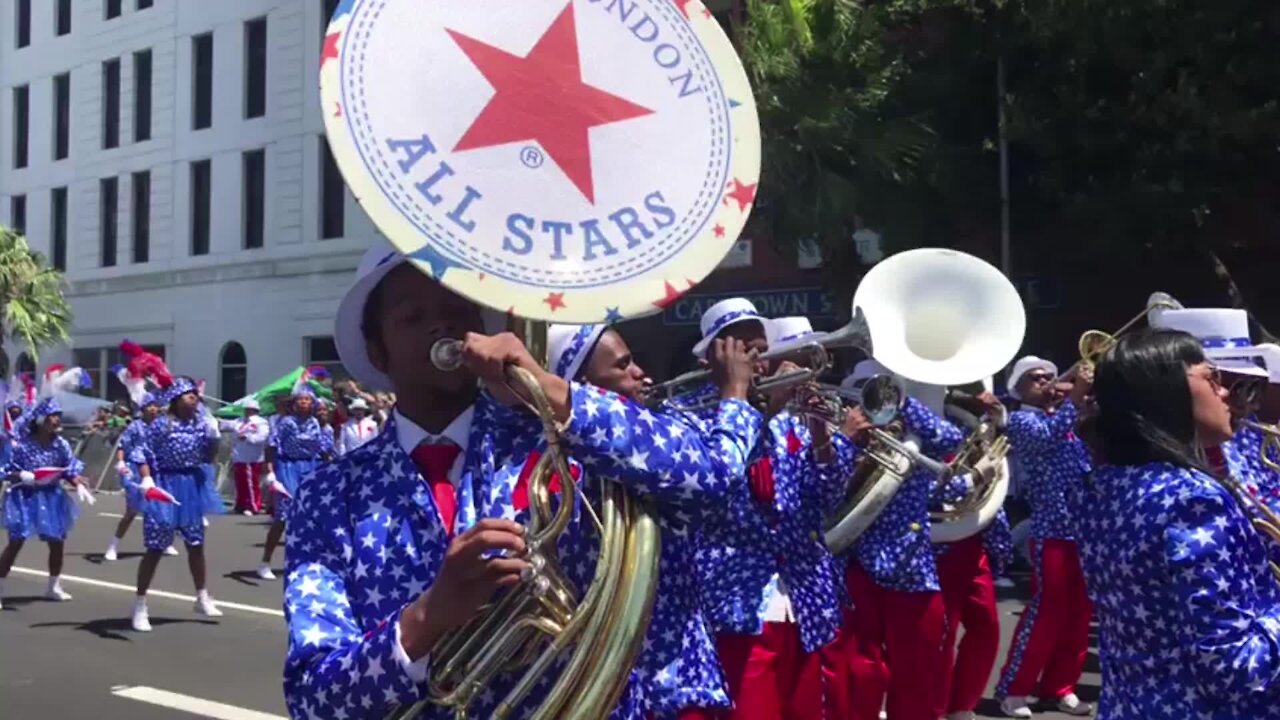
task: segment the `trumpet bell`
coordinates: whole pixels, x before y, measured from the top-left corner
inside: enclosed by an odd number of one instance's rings
[[[864,276],[855,294],[854,307],[865,312],[876,359],[889,370],[910,380],[939,385],[959,385],[978,381],[1002,369],[1020,350],[1026,327],[1025,309],[1016,288],[997,268],[974,256],[943,248],[923,248],[899,253],[880,262]]]

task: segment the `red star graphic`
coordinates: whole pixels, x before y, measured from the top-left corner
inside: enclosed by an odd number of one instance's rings
[[[455,152],[527,141],[536,141],[587,199],[595,204],[589,134],[590,128],[649,115],[653,111],[582,82],[573,7],[569,3],[526,56],[520,57],[451,30],[449,34],[496,91],[494,95],[454,147]]]
[[[342,108],[340,103],[335,103],[335,108],[334,117],[342,117]]]
[[[674,0],[686,18],[687,19],[691,19],[689,14],[688,7],[689,3],[693,0]]]
[[[335,32],[325,36],[323,43],[321,57],[321,66],[323,66],[328,59],[338,59],[338,41],[340,37],[340,33]]]
[[[742,183],[735,177],[732,182],[733,190],[726,195],[726,204],[728,199],[732,199],[738,203],[740,211],[745,211],[747,207],[753,203],[756,195],[757,183],[746,185]]]
[[[547,304],[553,312],[559,309],[566,307],[564,300],[564,293],[549,293],[548,297],[542,301]]]
[[[725,236],[726,230],[721,224],[716,224],[713,230],[714,233],[717,238],[722,238]]]
[[[657,308],[665,309],[681,297],[683,292],[677,290],[668,282],[664,281],[664,296],[653,303]]]
[[[478,281],[484,282],[482,281],[484,281],[486,277],[486,273],[480,272],[482,273],[478,273]]]

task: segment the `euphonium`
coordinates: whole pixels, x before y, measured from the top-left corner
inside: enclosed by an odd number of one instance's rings
[[[433,650],[427,699],[388,716],[397,720],[417,717],[429,703],[453,708],[458,719],[467,717],[467,707],[496,675],[524,668],[524,673],[495,709],[492,718],[507,718],[547,673],[559,671],[557,682],[532,717],[547,720],[566,718],[597,720],[608,717],[626,686],[647,629],[657,583],[660,534],[650,509],[614,482],[604,482],[598,513],[582,496],[570,473],[566,449],[549,403],[535,378],[526,369],[508,367],[508,383],[525,395],[529,407],[541,420],[547,446],[529,478],[530,516],[524,557],[530,565],[518,585],[484,608],[466,625],[446,635]],[[589,587],[581,595],[560,567],[556,542],[569,524],[579,503],[592,515],[601,535],[595,575]],[[444,339],[431,348],[432,362],[445,371],[460,366],[460,342]],[[549,482],[554,473],[562,478],[560,503],[555,509]]]
[[[1280,428],[1276,425],[1249,420],[1245,420],[1243,424],[1260,432],[1263,436],[1259,451],[1260,455],[1260,462],[1266,467],[1274,472],[1280,473]]]
[[[972,488],[963,499],[931,512],[931,540],[936,543],[955,542],[980,532],[996,517],[1007,495],[1010,474],[1007,456],[1011,447],[1004,432],[1007,422],[1007,411],[1002,407],[997,412],[976,416],[956,404],[953,400],[955,394],[949,394],[944,413],[968,430],[968,435],[949,463],[953,476],[967,476],[972,483]]]

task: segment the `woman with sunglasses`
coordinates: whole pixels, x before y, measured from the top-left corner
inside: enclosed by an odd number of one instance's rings
[[[1072,499],[1080,512],[1081,557],[1099,615],[1103,681],[1099,717],[1108,720],[1167,718],[1280,718],[1280,588],[1269,570],[1266,544],[1228,489],[1210,475],[1203,449],[1223,443],[1233,435],[1227,392],[1196,339],[1182,332],[1145,330],[1122,337],[1098,364],[1096,386],[1099,467]]]
[[[1009,717],[1032,718],[1029,695],[1054,704],[1059,711],[1075,715],[1089,715],[1093,710],[1074,693],[1087,655],[1091,609],[1080,567],[1075,528],[1066,500],[1069,491],[1079,486],[1091,466],[1087,451],[1073,431],[1092,384],[1087,367],[1082,369],[1071,386],[1057,383],[1057,368],[1052,362],[1028,355],[1015,363],[1007,383],[1010,394],[1021,402],[1021,409],[1009,415],[1007,436],[1024,472],[1026,497],[1032,513],[1029,555],[1033,566],[1032,597],[1019,621],[996,691],[1003,713]]]

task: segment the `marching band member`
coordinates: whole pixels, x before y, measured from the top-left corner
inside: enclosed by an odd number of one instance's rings
[[[337,455],[344,455],[367,443],[377,436],[379,429],[377,423],[368,414],[368,405],[364,399],[358,397],[351,401],[347,408],[350,416],[342,426],[337,447]]]
[[[197,386],[189,377],[176,377],[160,393],[159,402],[168,406],[168,413],[147,426],[145,441],[134,446],[130,459],[139,468],[141,490],[147,497],[158,496],[143,502],[145,554],[139,565],[137,580],[137,596],[131,620],[132,628],[138,632],[151,632],[146,596],[162,555],[180,533],[187,547],[189,568],[197,594],[195,613],[211,617],[222,616],[206,587],[205,515],[223,513],[222,501],[206,487],[209,481],[204,466],[212,456],[220,439],[216,430],[202,417]]]
[[[158,400],[154,394],[148,392],[143,398],[138,417],[121,433],[117,443],[116,458],[117,462],[116,467],[126,498],[126,511],[117,525],[116,531],[102,559],[111,562],[118,560],[118,545],[137,516],[142,510],[144,499],[139,483],[141,479],[137,464],[132,458],[134,450],[141,444],[146,442],[147,429],[159,416],[161,408]],[[171,544],[164,552],[168,555],[177,555],[178,551]]]
[[[306,372],[295,384],[291,394],[290,414],[285,416],[278,422],[266,453],[265,463],[267,482],[273,493],[273,522],[267,533],[261,563],[256,572],[257,577],[271,581],[276,577],[270,566],[272,557],[284,534],[292,502],[302,478],[313,472],[322,460],[330,456],[333,442],[325,440],[326,430],[322,428],[313,411],[320,402]]]
[[[497,589],[517,584],[525,567],[523,528],[511,519],[525,513],[528,487],[520,483],[530,453],[543,443],[538,420],[505,406],[522,402],[504,384],[509,364],[526,368],[543,387],[580,467],[604,467],[603,473],[667,505],[695,507],[730,486],[705,468],[706,445],[696,433],[661,427],[652,413],[607,391],[565,381],[542,369],[514,335],[484,336],[479,308],[418,271],[383,243],[363,258],[354,284],[340,303],[335,338],[344,365],[363,386],[396,391],[398,402],[381,435],[303,481],[291,514],[285,606],[290,632],[284,687],[290,712],[297,717],[316,715],[382,719],[390,709],[423,699],[433,648],[446,632],[467,622]],[[582,588],[594,563],[591,540],[580,511],[560,539],[561,566]],[[463,361],[471,371],[443,372],[430,363],[431,347],[441,338],[464,338]],[[487,717],[511,678],[502,674],[471,706],[473,716]],[[633,677],[614,716],[639,719],[641,699]],[[513,714],[521,718],[542,699],[545,686],[536,689]],[[477,392],[475,376],[485,381],[486,392]]]
[[[73,597],[63,590],[60,582],[66,538],[78,518],[78,506],[62,487],[62,481],[76,485],[78,494],[85,492],[84,465],[74,454],[69,443],[61,435],[62,410],[55,398],[47,396],[18,419],[14,426],[18,441],[5,471],[10,487],[6,490],[4,500],[4,523],[10,539],[0,556],[0,595],[3,595],[3,584],[25,542],[34,534],[48,545],[48,584],[44,598],[54,601],[69,601]]]
[[[260,406],[256,398],[250,397],[239,404],[244,414],[241,419],[220,422],[220,430],[234,433],[231,455],[232,467],[235,485],[235,503],[233,512],[240,512],[249,517],[262,512],[261,497],[261,484],[266,445],[271,431],[269,422],[260,415]]]
[[[1089,367],[1082,364],[1066,398],[1055,408],[1059,390],[1053,387],[1058,368],[1051,362],[1030,355],[1015,362],[1006,385],[1011,395],[1022,402],[1022,409],[1010,414],[1007,431],[1009,442],[1024,470],[1026,498],[1031,508],[1032,533],[1030,555],[1034,570],[1031,599],[1021,617],[995,693],[1008,717],[1032,717],[1028,695],[1054,702],[1060,711],[1075,715],[1089,715],[1093,708],[1076,697],[1075,686],[1082,672],[1088,646],[1091,607],[1080,568],[1074,521],[1066,506],[1067,493],[1078,485],[1091,467],[1086,449],[1073,433],[1079,410],[1091,387]]]
[[[663,516],[659,583],[645,649],[637,666],[646,686],[645,701],[650,717],[683,720],[709,720],[730,704],[715,647],[699,603],[699,589],[693,567],[693,548],[690,541],[690,518]],[[554,325],[548,329],[549,365],[563,379],[587,383],[615,393],[631,402],[639,401],[649,380],[620,333],[601,325]],[[755,444],[759,426],[758,413],[744,402],[753,372],[752,358],[735,345],[721,342],[714,366],[727,370],[720,396],[726,398],[716,412],[716,428],[712,436],[718,443],[710,447],[707,459],[716,464],[715,473],[726,479],[743,478],[748,450]],[[665,425],[667,434],[685,432],[675,424],[686,422],[680,414],[655,412],[653,426]]]
[[[929,503],[937,481],[931,472],[919,467],[910,474],[890,502],[851,549],[845,581],[852,604],[847,653],[852,711],[850,716],[858,720],[875,720],[884,704],[889,720],[928,720],[935,718],[936,680],[942,672],[942,646],[945,630],[945,612],[930,536]],[[962,431],[914,397],[907,397],[899,416],[907,432],[919,438],[921,453],[939,460],[962,442]],[[855,384],[887,371],[872,359],[860,362],[846,383]]]
[[[1090,510],[1079,517],[1082,561],[1099,614],[1103,682],[1099,716],[1104,720],[1145,720],[1153,718],[1280,718],[1280,591],[1267,563],[1267,544],[1227,488],[1213,479],[1201,459],[1202,448],[1227,441],[1232,434],[1226,390],[1197,340],[1181,332],[1142,330],[1122,336],[1097,365],[1095,390],[1099,413],[1095,424],[1102,464],[1077,492],[1076,503]]]

